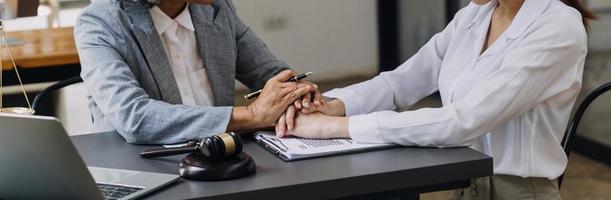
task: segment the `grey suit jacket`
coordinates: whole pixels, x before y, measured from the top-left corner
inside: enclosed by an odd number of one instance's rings
[[[230,0],[217,0],[211,5],[199,5],[193,4],[189,6],[199,47],[213,91],[215,105],[211,107],[181,105],[181,98],[167,57],[146,6],[127,0],[99,0],[93,2],[79,18],[75,28],[75,36],[82,67],[81,75],[88,91],[89,107],[92,113],[96,131],[117,130],[129,143],[174,143],[194,139],[199,139],[213,134],[225,132],[232,113],[235,78],[252,89],[261,88],[268,79],[282,70],[287,69],[287,65],[275,58],[263,42],[239,18],[236,14],[235,8]],[[140,43],[142,51],[137,47]]]

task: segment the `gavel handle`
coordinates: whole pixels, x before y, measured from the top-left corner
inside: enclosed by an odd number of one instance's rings
[[[195,152],[197,148],[198,147],[189,146],[191,147],[166,148],[153,149],[145,150],[146,151],[140,153],[140,156],[144,158],[149,158],[167,156],[182,154]]]

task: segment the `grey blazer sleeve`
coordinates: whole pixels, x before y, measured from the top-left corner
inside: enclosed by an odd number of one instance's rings
[[[288,65],[284,62],[277,59],[266,45],[249,27],[244,24],[238,16],[235,8],[231,0],[218,1],[224,3],[225,3],[231,12],[230,22],[235,32],[237,43],[237,53],[236,78],[248,87],[252,89],[260,89],[265,85],[266,81],[281,71],[289,69]]]
[[[81,61],[82,69],[81,75],[92,98],[110,124],[130,143],[144,143],[149,144],[174,143],[192,139],[199,139],[211,134],[225,132],[232,112],[232,107],[199,107],[180,105],[174,105],[150,98],[142,88],[119,52],[119,48],[125,48],[125,38],[128,34],[115,16],[98,7],[92,7],[88,9],[99,9],[85,11],[79,19],[75,27],[76,42]],[[245,71],[257,71],[254,69]],[[255,74],[247,72],[245,74]]]

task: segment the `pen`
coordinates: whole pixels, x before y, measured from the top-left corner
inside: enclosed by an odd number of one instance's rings
[[[292,77],[286,82],[297,82],[305,78],[314,73],[315,72],[308,72],[301,74]],[[244,98],[247,100],[251,99],[258,96],[262,91],[262,89],[256,91],[245,95]]]

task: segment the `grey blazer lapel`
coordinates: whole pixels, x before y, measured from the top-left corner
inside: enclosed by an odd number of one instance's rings
[[[127,11],[131,22],[138,22],[135,24],[129,24],[136,38],[135,38],[142,48],[143,53],[149,65],[149,69],[143,69],[146,71],[150,70],[161,93],[160,96],[161,100],[173,104],[181,104],[182,102],[176,81],[172,72],[170,63],[168,59],[159,35],[154,27],[154,25],[148,9],[144,6],[130,2],[127,7],[128,11]],[[140,56],[140,52],[136,55]]]
[[[229,55],[235,55],[236,49],[227,48],[233,46],[227,44],[232,42],[230,28],[228,27],[222,27],[223,23],[215,23],[224,13],[221,9],[225,8],[217,5],[217,0],[210,6],[192,4],[189,8],[192,16],[192,20],[194,25],[196,37],[198,42],[198,47],[206,68],[208,78],[210,82],[214,97],[214,102],[215,106],[232,106],[235,87],[235,67],[226,65],[231,63],[235,63],[235,59]]]

